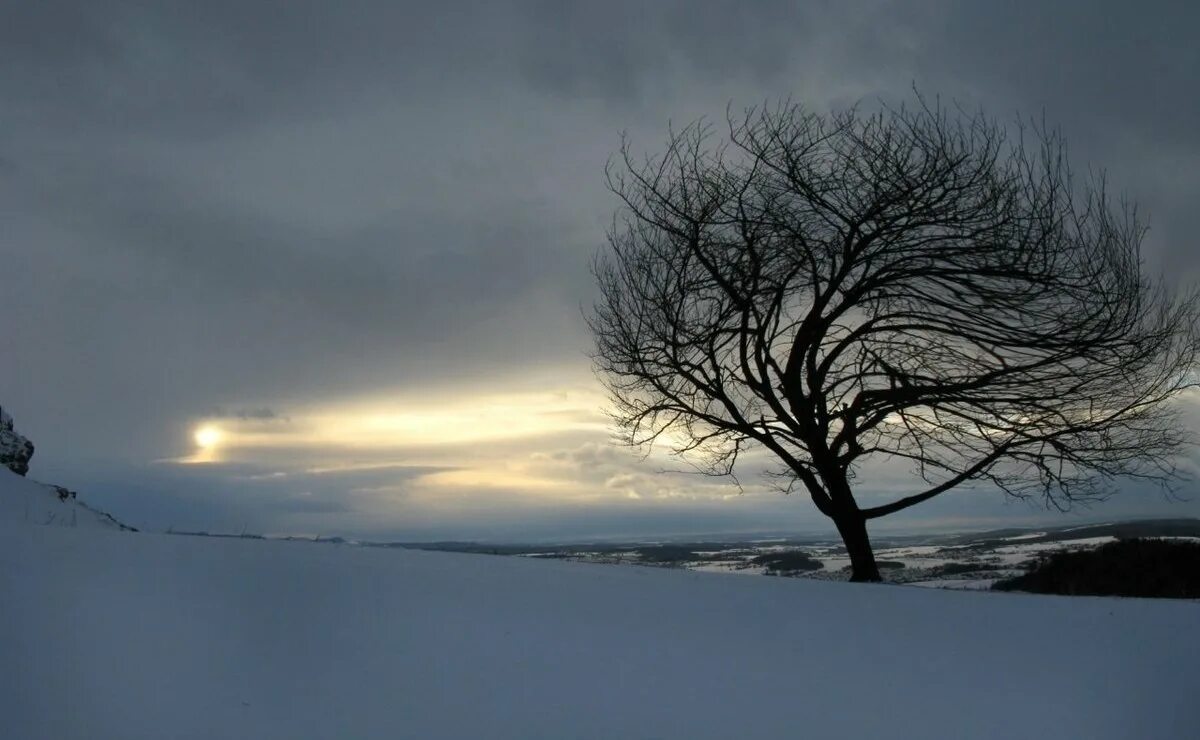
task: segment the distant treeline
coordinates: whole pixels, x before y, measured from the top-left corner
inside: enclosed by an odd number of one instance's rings
[[[1089,550],[1057,552],[1040,558],[1024,575],[998,582],[992,588],[1004,591],[1021,591],[1047,594],[1144,597],[1200,598],[1200,543],[1175,540],[1136,538],[1108,543]]]

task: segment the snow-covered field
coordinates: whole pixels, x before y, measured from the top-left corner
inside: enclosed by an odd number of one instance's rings
[[[1200,603],[973,593],[776,578],[741,578],[679,570],[602,566],[562,561],[273,541],[201,538],[122,532],[76,515],[74,527],[41,526],[19,497],[53,493],[0,471],[0,514],[0,737],[17,739],[333,738],[1192,738],[1199,723]]]

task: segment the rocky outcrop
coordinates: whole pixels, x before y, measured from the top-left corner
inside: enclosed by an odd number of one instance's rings
[[[34,444],[15,431],[12,417],[0,407],[0,467],[6,467],[19,475],[23,476],[28,472],[30,460],[34,452]]]

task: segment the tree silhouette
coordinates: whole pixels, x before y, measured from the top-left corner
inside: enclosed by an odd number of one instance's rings
[[[1076,501],[1105,497],[1122,476],[1169,483],[1180,447],[1188,440],[1171,398],[1194,384],[1199,344],[1197,294],[1175,295],[1142,274],[1140,249],[1145,230],[1134,205],[1109,199],[1102,175],[1074,181],[1061,135],[1041,124],[1004,127],[988,116],[918,99],[913,106],[820,115],[789,102],[728,117],[727,138],[702,121],[670,134],[663,155],[635,158],[626,140],[607,170],[609,187],[623,202],[594,268],[601,296],[587,318],[595,338],[594,365],[609,391],[622,441],[637,447],[664,442],[714,475],[731,475],[748,445],[762,446],[778,460],[779,488],[805,490],[819,510],[835,522],[852,560],[852,580],[879,580],[866,522],[908,508],[963,484],[983,481],[1015,497],[1041,496],[1047,505],[1064,508]],[[921,484],[915,493],[860,507],[853,485],[856,471],[869,459],[907,460]]]

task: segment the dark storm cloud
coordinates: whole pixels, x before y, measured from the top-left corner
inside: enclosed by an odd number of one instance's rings
[[[1200,98],[1193,91],[1200,66],[1200,48],[1191,38],[1200,13],[1192,3],[1056,2],[1023,4],[1018,11],[1001,3],[978,3],[937,14],[937,43],[924,43],[914,58],[913,77],[935,89],[947,89],[1000,115],[1015,111],[1046,118],[1065,132],[1077,171],[1085,175],[1088,167],[1107,169],[1114,195],[1127,195],[1139,203],[1152,228],[1146,243],[1151,269],[1161,270],[1184,288],[1200,280],[1200,247],[1194,237],[1200,227],[1200,213],[1190,205],[1200,188]]]
[[[1099,130],[1113,137],[1119,131],[1167,147],[1195,148],[1195,133],[1200,124],[1200,100],[1188,90],[1200,65],[1200,47],[1189,42],[1196,13],[1189,3],[1058,2],[1035,4],[1016,13],[1000,4],[979,4],[968,13],[948,13],[942,34],[955,58],[955,65],[939,64],[938,56],[948,49],[926,48],[921,55],[923,70],[931,71],[940,66],[960,81],[992,96],[1001,95],[1026,109],[1054,111],[1056,119],[1076,135],[1091,138]]]
[[[912,85],[1006,117],[1021,111],[1063,126],[1078,168],[1106,167],[1116,190],[1138,199],[1151,220],[1147,263],[1185,286],[1199,278],[1200,98],[1193,93],[1200,60],[1192,35],[1200,14],[1185,3],[731,2],[487,2],[421,6],[408,3],[240,0],[204,2],[78,2],[11,3],[0,14],[0,221],[0,398],[40,446],[35,465],[47,479],[104,459],[136,466],[189,449],[191,425],[213,410],[281,409],[391,390],[419,393],[435,384],[455,386],[458,394],[489,391],[538,371],[551,378],[587,378],[587,338],[578,311],[591,300],[587,265],[614,204],[603,188],[602,169],[622,130],[653,152],[667,125],[786,95],[820,110],[875,98],[905,99]],[[258,514],[342,506],[332,488],[319,503],[264,494]],[[206,473],[198,467],[179,486],[201,492]],[[567,455],[564,446],[524,451]]]
[[[363,93],[404,98],[416,92],[438,96],[450,90],[527,87],[560,96],[596,96],[624,104],[660,91],[662,78],[685,76],[705,85],[734,79],[769,79],[794,71],[804,46],[817,45],[839,65],[895,45],[912,10],[872,1],[847,10],[839,3],[759,2],[751,12],[735,3],[657,3],[463,2],[438,6],[381,2],[259,1],[85,3],[77,1],[25,4],[8,12],[0,38],[12,89],[38,100],[41,108],[64,113],[62,124],[132,126],[145,132],[161,125],[192,133],[281,114],[307,114]],[[82,112],[94,117],[85,124],[65,115]],[[59,94],[45,100],[48,88]]]

